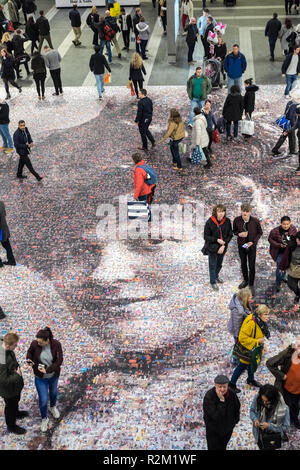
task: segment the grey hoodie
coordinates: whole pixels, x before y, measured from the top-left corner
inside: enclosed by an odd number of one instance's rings
[[[230,318],[227,325],[227,328],[230,334],[232,334],[235,339],[239,336],[240,329],[244,320],[251,312],[251,310],[245,309],[240,301],[237,296],[237,294],[234,294],[229,304],[230,314]]]
[[[140,39],[143,40],[148,40],[150,37],[150,29],[149,25],[144,22],[139,22],[136,26],[137,31],[138,29]]]

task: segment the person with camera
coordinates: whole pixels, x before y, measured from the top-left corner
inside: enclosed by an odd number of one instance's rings
[[[29,155],[30,151],[33,146],[33,142],[30,134],[28,129],[25,124],[25,120],[20,120],[18,124],[18,128],[15,132],[13,136],[14,145],[19,156],[20,157],[18,167],[17,174],[17,178],[22,179],[28,178],[22,174],[25,165],[31,173],[35,176],[38,181],[42,181],[42,177],[34,170]]]
[[[31,344],[28,350],[26,358],[27,364],[32,367],[35,377],[35,384],[39,398],[39,406],[42,418],[41,431],[47,432],[49,419],[47,418],[48,398],[50,395],[50,405],[49,409],[52,415],[55,419],[59,419],[60,414],[56,406],[57,396],[57,390],[58,380],[60,375],[61,365],[63,362],[63,353],[61,343],[53,338],[52,330],[47,327],[37,332],[36,339]]]

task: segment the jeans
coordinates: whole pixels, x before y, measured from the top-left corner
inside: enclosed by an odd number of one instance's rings
[[[35,385],[38,393],[39,399],[39,406],[41,414],[42,419],[47,418],[48,396],[50,394],[50,407],[54,407],[56,405],[57,395],[57,391],[58,377],[54,376],[50,378],[41,378],[35,377]]]
[[[190,116],[189,120],[189,124],[193,125],[194,111],[195,108],[198,107],[201,109],[204,105],[205,104],[205,100],[202,100],[197,98],[193,98],[191,101]]]
[[[285,93],[284,91],[285,96],[289,95],[289,92],[296,86],[298,78],[298,75],[296,74],[291,75],[287,74],[286,75],[286,84]]]
[[[232,121],[226,121],[226,129],[227,137],[230,137],[231,135],[231,125]],[[234,121],[234,137],[237,137],[238,135],[238,121]]]
[[[9,125],[7,124],[0,124],[0,133],[3,140],[3,145],[5,148],[9,148],[13,149],[14,148],[11,136],[9,130]]]
[[[139,131],[141,136],[142,144],[143,148],[147,150],[148,146],[147,138],[151,141],[152,145],[155,141],[151,133],[148,129],[151,123],[152,119],[147,119],[143,121],[140,121],[138,125],[139,127]]]
[[[279,271],[279,267],[283,254],[284,253],[279,253],[276,262],[276,285],[279,286],[280,286],[283,280],[284,278],[285,280],[286,273],[285,271],[281,272]]]
[[[238,248],[241,261],[241,266],[243,277],[245,282],[249,283],[250,287],[254,285],[255,273],[256,250],[256,246],[252,245],[249,249],[247,249],[240,247]],[[248,271],[248,265],[249,263],[249,274]],[[248,264],[247,263],[248,260]]]
[[[176,163],[178,168],[182,168],[182,166],[179,151],[179,143],[183,140],[181,139],[177,140],[171,140],[170,143],[170,148],[173,159],[173,163]]]
[[[232,78],[228,76],[228,88],[227,92],[229,95],[231,87],[234,85],[236,85],[240,87],[240,91],[242,92],[242,77],[234,78]]]
[[[270,54],[271,58],[274,59],[274,52],[277,38],[271,37],[269,37]]]
[[[98,91],[99,98],[102,97],[102,94],[104,90],[104,74],[94,74],[95,76],[97,89]]]
[[[102,54],[103,54],[104,47],[105,45],[108,53],[108,60],[110,64],[112,61],[111,45],[110,41],[106,41],[105,39],[101,39],[100,42],[100,49],[99,53]]]
[[[251,373],[251,365],[249,364],[245,364],[241,362],[239,364],[234,371],[232,376],[230,382],[235,385],[238,379],[242,373],[246,370],[248,371],[248,381],[253,381],[254,379],[254,375],[252,371]]]
[[[216,282],[219,276],[219,274],[222,268],[223,258],[224,258],[224,254],[212,253],[209,252],[208,259],[209,263],[209,267],[210,283],[212,284],[216,284]]]

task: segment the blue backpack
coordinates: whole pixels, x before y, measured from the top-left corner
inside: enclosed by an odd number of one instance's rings
[[[147,176],[145,180],[145,183],[149,185],[155,184],[157,181],[157,177],[156,173],[153,168],[146,164],[144,165],[140,165],[136,167],[139,168],[143,168],[146,172]]]

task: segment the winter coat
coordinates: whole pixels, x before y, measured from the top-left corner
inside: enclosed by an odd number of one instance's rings
[[[16,372],[19,366],[14,351],[6,351],[3,347],[3,339],[1,339],[0,344],[0,395],[2,398],[9,399],[18,396],[21,392],[24,386],[24,382],[22,376]]]
[[[26,36],[28,35],[24,35],[24,37],[20,35],[17,34],[13,36],[12,41],[13,48],[15,57],[19,57],[25,54],[24,45],[24,43],[28,41],[29,39],[30,38]]]
[[[81,17],[79,11],[78,12],[77,8],[73,8],[69,13],[69,18],[71,21],[71,26],[74,27],[80,27],[81,25]]]
[[[280,232],[280,226],[277,227],[271,230],[269,235],[268,240],[270,244],[269,252],[273,260],[276,262],[278,256],[280,252],[280,245],[282,241],[282,238]],[[295,236],[297,232],[297,230],[295,226],[291,224],[288,233],[289,236]]]
[[[105,68],[110,72],[112,71],[111,70],[104,55],[98,52],[92,55],[91,54],[89,65],[90,69],[95,75],[99,75],[104,74],[105,70]]]
[[[282,65],[282,74],[286,74],[286,72],[290,64],[292,59],[293,53],[289,53],[286,57],[285,60]],[[297,70],[297,74],[300,74],[300,56],[298,53],[298,61]]]
[[[251,216],[250,217],[248,224],[248,237],[249,241],[253,243],[254,246],[256,246],[259,240],[263,233],[260,222],[259,222],[258,218]],[[245,238],[239,237],[238,234],[245,231],[244,226],[244,222],[242,218],[242,216],[239,216],[234,219],[233,224],[233,233],[237,236],[238,246],[241,247],[245,242]]]
[[[198,29],[196,24],[188,24],[185,28],[186,33],[187,31],[186,40],[187,44],[190,45],[194,44],[197,40],[197,34],[199,34]]]
[[[207,132],[207,122],[205,117],[202,113],[198,115],[194,116],[192,135],[191,148],[194,148],[199,145],[200,147],[205,148],[208,146],[209,142],[209,136]]]
[[[213,253],[217,253],[217,252],[221,246],[216,240],[221,239],[225,242],[225,247],[224,254],[227,252],[228,244],[231,240],[233,236],[231,223],[230,219],[226,217],[224,222],[218,226],[213,220],[211,216],[206,222],[204,229],[205,248],[208,252]]]
[[[259,345],[258,339],[265,337],[259,325],[255,321],[254,316],[252,313],[246,317],[246,318],[243,322],[239,333],[238,340],[244,347],[250,351],[254,348]],[[251,362],[240,359],[240,362],[244,364],[248,364]]]
[[[61,365],[63,362],[63,354],[62,347],[60,342],[54,339],[53,338],[50,342],[51,353],[53,357],[52,365],[46,368],[46,373],[49,374],[54,372],[56,377],[60,377]],[[38,370],[38,366],[40,362],[40,357],[42,350],[42,348],[35,339],[31,344],[27,352],[26,359],[30,359],[33,363],[33,371],[35,376],[42,378],[44,374]]]
[[[135,164],[134,173],[134,199],[138,199],[138,197],[145,195],[151,194],[152,190],[152,189],[155,185],[154,184],[150,185],[146,184],[145,181],[147,177],[147,173],[144,169],[139,167],[146,164],[147,163],[143,160],[136,165]]]
[[[150,37],[150,29],[149,25],[144,22],[139,22],[136,26],[136,28],[138,32],[140,40],[148,40]]]
[[[7,124],[10,122],[9,117],[9,107],[6,101],[2,100],[4,101],[0,102],[0,125],[3,124]]]
[[[89,14],[86,20],[86,24],[95,32],[96,31],[94,27],[93,26],[93,21],[97,23],[99,22],[99,14],[97,13],[94,14],[90,13]],[[93,19],[91,18],[93,15]]]
[[[14,145],[16,149],[16,152],[20,155],[28,155],[30,152],[29,147],[28,149],[27,142],[28,144],[32,143],[32,139],[27,127],[26,126],[24,131],[18,128],[15,132],[13,136]]]
[[[243,98],[241,94],[239,93],[231,93],[227,95],[223,108],[223,113],[222,111],[223,116],[226,121],[237,121],[241,120],[243,112],[244,107],[243,102]]]
[[[281,22],[276,18],[271,18],[267,23],[265,30],[265,36],[276,39],[278,38],[278,35],[281,29]]]
[[[228,54],[225,59],[224,62],[224,68],[229,77],[233,79],[236,78],[240,78],[245,71],[247,67],[247,62],[245,56],[240,52],[236,55],[235,56],[232,51],[232,53]]]
[[[204,420],[207,430],[220,435],[220,436],[225,435],[231,432],[240,419],[240,402],[237,396],[237,394],[230,389],[228,389],[228,395],[223,403],[217,395],[215,387],[214,387],[205,394],[203,402],[203,414]]]
[[[202,83],[202,95],[201,100],[205,100],[210,92],[212,88],[211,80],[203,74],[202,77],[203,78]],[[196,73],[190,77],[187,82],[187,93],[190,100],[194,99],[193,98],[193,91],[194,83],[193,79],[196,77]]]
[[[105,38],[104,30],[105,22],[104,20],[98,22],[94,22],[94,20],[92,20],[92,29],[96,30],[98,33],[99,38],[100,40],[104,40]]]
[[[39,35],[38,28],[36,23],[32,23],[34,24],[26,25],[25,31],[26,35],[30,38],[31,41],[38,41],[39,37]]]
[[[41,16],[37,19],[36,23],[38,28],[39,33],[43,38],[43,36],[47,36],[50,32],[50,27],[48,19],[43,16]]]
[[[143,122],[146,120],[150,120],[152,119],[153,109],[153,104],[151,99],[147,96],[139,100],[138,104],[138,108],[136,117],[135,122],[140,123],[138,122]]]
[[[14,23],[19,23],[19,14],[18,9],[16,5],[13,0],[8,0],[7,4],[8,8],[9,16],[10,20]]]
[[[282,351],[278,354],[272,357],[267,360],[266,365],[269,370],[276,379],[274,385],[282,394],[284,383],[284,377],[288,372],[292,364],[292,356],[295,350],[293,346],[289,345],[286,349]]]
[[[254,111],[255,107],[255,94],[259,89],[259,87],[253,84],[246,87],[246,91],[244,97],[244,107],[245,113],[251,113]]]
[[[45,61],[42,55],[38,54],[39,55],[34,56],[31,61],[31,68],[33,71],[33,76],[40,75],[44,74],[46,77],[46,68]]]
[[[140,17],[141,19],[142,15],[138,15],[136,13],[133,17],[132,21],[133,25],[133,28],[135,35],[138,35],[138,30],[136,28],[137,25],[140,21]]]
[[[7,240],[10,236],[10,232],[7,224],[6,217],[6,211],[4,203],[1,200],[0,203],[0,230],[2,230],[2,241],[7,241]]]
[[[215,45],[214,50],[214,55],[217,59],[219,57],[223,60],[225,59],[227,52],[227,47],[225,42],[224,44],[218,45],[220,44]]]
[[[13,57],[6,57],[6,59],[2,58],[1,79],[15,80],[15,74],[14,61]]]
[[[33,0],[25,0],[24,5],[24,11],[28,14],[34,13],[37,9],[37,6]]]
[[[0,48],[1,51],[4,47],[6,49],[9,54],[13,54],[13,45],[11,40],[1,43]]]
[[[278,36],[280,40],[281,43],[281,47],[283,51],[286,50],[286,52],[289,48],[289,44],[287,41],[287,37],[289,37],[291,33],[295,31],[294,27],[292,26],[291,28],[287,29],[285,25],[282,25],[281,29]]]
[[[146,71],[143,64],[141,68],[135,68],[130,64],[129,76],[129,80],[138,81],[144,81],[143,74],[146,75]]]
[[[235,339],[238,338],[239,334],[242,324],[245,319],[252,311],[248,309],[243,307],[243,305],[237,296],[237,294],[234,294],[229,304],[230,314],[230,318],[227,325],[227,329],[229,332]]]
[[[187,3],[188,9],[188,17],[191,18],[194,16],[193,11],[193,4],[192,0],[189,0],[188,5]],[[184,2],[182,0],[180,14],[182,18],[183,12],[183,6]]]
[[[168,122],[168,128],[163,140],[167,140],[165,139],[170,138],[176,141],[184,138],[185,136],[185,132],[184,123],[181,119],[180,121],[176,119],[176,123],[174,119]]]

